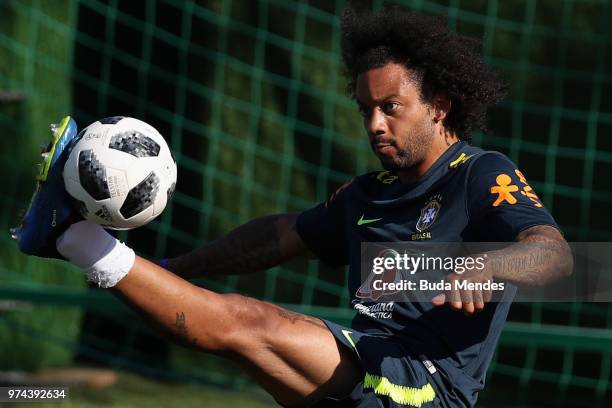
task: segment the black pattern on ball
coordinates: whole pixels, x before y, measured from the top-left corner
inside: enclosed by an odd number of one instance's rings
[[[78,164],[79,176],[79,180],[82,187],[96,200],[101,200],[110,198],[110,192],[107,184],[105,168],[97,159],[92,149],[90,149],[79,152]]]
[[[112,224],[113,220],[113,219],[107,207],[103,205],[102,205],[100,209],[94,213],[96,214],[95,215],[107,222],[102,224],[104,225],[108,225]]]
[[[138,214],[150,206],[155,200],[159,187],[160,180],[152,171],[146,178],[128,192],[127,196],[120,210],[121,215],[126,219],[130,218]]]
[[[87,218],[89,211],[86,205],[83,201],[76,199],[73,200],[77,203],[76,204],[77,208],[80,214],[83,218]]]
[[[167,192],[167,201],[168,203],[171,199],[175,191],[176,184],[174,181],[168,189]]]
[[[102,124],[115,124],[117,123],[125,117],[121,116],[111,116],[113,117],[109,117],[101,119],[98,121]]]
[[[129,131],[123,132],[112,136],[109,144],[109,148],[122,151],[137,157],[154,157],[158,155],[160,150],[160,146],[150,138],[137,131],[131,130]]]

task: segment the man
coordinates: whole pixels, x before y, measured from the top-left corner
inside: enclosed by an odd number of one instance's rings
[[[500,154],[473,148],[466,143],[473,128],[484,129],[486,108],[501,99],[504,87],[481,60],[471,40],[450,32],[438,20],[391,7],[377,13],[357,13],[349,7],[343,17],[343,53],[352,95],[356,99],[371,145],[386,171],[363,175],[339,189],[330,200],[300,214],[281,214],[255,219],[202,248],[161,264],[174,273],[142,258],[96,225],[79,219],[73,211],[61,178],[62,167],[77,136],[74,122],[66,119],[56,131],[47,167],[43,168],[39,187],[21,228],[13,231],[22,252],[39,256],[63,258],[82,268],[92,282],[109,289],[165,331],[187,345],[235,360],[283,406],[420,407],[424,406],[473,407],[508,311],[508,303],[490,303],[487,291],[452,291],[435,297],[431,303],[395,303],[383,314],[375,313],[374,303],[356,296],[362,285],[360,274],[360,246],[361,242],[432,241],[501,241],[565,243],[554,222],[514,164]],[[287,310],[268,303],[235,294],[218,294],[195,286],[182,279],[211,274],[263,270],[294,258],[314,255],[326,263],[350,266],[349,291],[358,312],[351,329]],[[484,272],[462,276],[473,283],[499,278],[510,282],[540,285],[568,272],[567,251],[558,251],[541,265],[528,271],[494,268],[493,264],[530,256],[529,250],[516,251],[511,248],[490,254]]]

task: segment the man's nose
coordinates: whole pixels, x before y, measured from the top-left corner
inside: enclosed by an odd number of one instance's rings
[[[373,109],[371,114],[367,121],[366,127],[369,135],[374,136],[384,134],[387,132],[387,127],[384,115],[379,109]]]

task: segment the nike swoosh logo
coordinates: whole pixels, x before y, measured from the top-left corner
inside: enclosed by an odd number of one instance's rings
[[[360,356],[356,346],[353,340],[350,335],[352,334],[352,332],[348,330],[341,330],[342,333],[351,345],[359,358],[360,358]]]
[[[381,220],[383,218],[369,219],[364,219],[364,218],[363,214],[360,219],[357,221],[357,225],[362,225],[367,224]]]

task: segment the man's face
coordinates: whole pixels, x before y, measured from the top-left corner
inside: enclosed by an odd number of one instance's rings
[[[381,67],[372,69],[359,75],[356,82],[356,98],[373,151],[379,158],[384,168],[388,170],[407,170],[423,162],[432,144],[436,130],[433,120],[433,112],[429,105],[420,100],[420,86],[412,79],[411,74],[403,65],[391,62]]]

